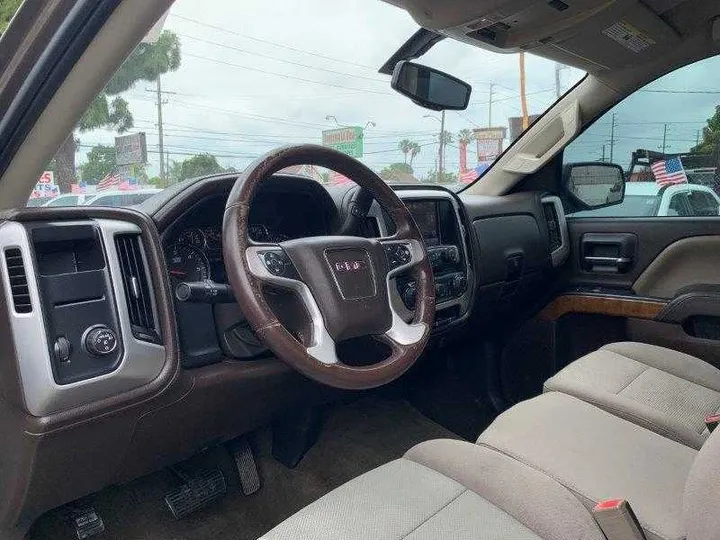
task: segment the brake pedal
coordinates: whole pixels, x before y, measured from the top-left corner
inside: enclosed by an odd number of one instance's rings
[[[246,437],[241,437],[228,443],[228,449],[232,454],[239,476],[242,490],[245,495],[250,495],[258,491],[261,486],[259,474],[250,445]]]
[[[175,519],[181,519],[223,497],[227,491],[227,484],[225,478],[219,469],[209,470],[193,476],[183,474],[177,470],[173,469],[184,482],[178,489],[169,493],[165,497],[166,505]]]
[[[73,508],[71,511],[71,521],[75,529],[78,540],[84,540],[101,533],[105,531],[105,526],[102,519],[92,506],[87,506],[79,508]]]

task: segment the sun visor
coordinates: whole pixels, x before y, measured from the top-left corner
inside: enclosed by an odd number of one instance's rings
[[[676,31],[651,10],[637,0],[452,0],[403,0],[402,4],[421,26],[465,42],[498,52],[516,52],[523,50],[536,53],[591,72],[620,68],[641,63],[665,50],[671,50],[681,40]]]

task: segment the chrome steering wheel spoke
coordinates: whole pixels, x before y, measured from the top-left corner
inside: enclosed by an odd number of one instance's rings
[[[255,278],[262,282],[293,290],[297,293],[309,315],[312,329],[311,344],[305,348],[308,354],[322,364],[330,365],[339,363],[336,351],[335,342],[327,329],[320,309],[309,287],[301,279],[289,258],[280,245],[276,244],[264,244],[247,247],[245,254],[249,270]]]

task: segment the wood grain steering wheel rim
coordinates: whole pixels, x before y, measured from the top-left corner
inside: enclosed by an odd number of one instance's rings
[[[223,222],[223,251],[229,282],[240,306],[257,337],[284,362],[310,378],[330,386],[347,389],[366,389],[386,384],[403,374],[420,357],[429,337],[435,312],[435,294],[432,273],[422,236],[406,206],[392,189],[364,164],[337,151],[317,145],[286,146],[269,152],[252,163],[236,181],[227,201]],[[396,233],[391,237],[374,239],[346,236],[327,236],[303,238],[275,244],[259,244],[252,241],[248,233],[250,206],[260,182],[286,167],[303,164],[315,165],[333,170],[353,180],[362,188],[369,190],[396,223]],[[301,343],[282,325],[267,303],[262,289],[264,284],[292,288],[302,300],[311,318],[313,335],[308,345]],[[338,361],[334,344],[341,339],[370,334],[388,345],[391,352],[386,359],[368,366],[351,366]],[[413,321],[407,322],[392,308],[389,291],[392,278],[402,272],[415,279],[417,293]]]

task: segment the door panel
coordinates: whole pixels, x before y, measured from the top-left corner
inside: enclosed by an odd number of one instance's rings
[[[586,314],[584,321],[589,316],[611,317],[625,322],[626,339],[650,343],[675,349],[701,358],[720,367],[720,218],[664,219],[607,219],[569,218],[567,222],[572,249],[572,260],[567,269],[567,294],[559,297],[539,315],[557,319],[569,314]],[[587,252],[599,249],[607,258],[631,259],[619,266],[601,267],[587,260]],[[637,240],[632,250],[620,240],[633,236]],[[566,336],[574,331],[570,316],[563,325],[567,330]],[[602,252],[603,241],[612,247]]]
[[[627,219],[577,218],[567,218],[571,246],[572,262],[568,267],[568,279],[571,285],[592,285],[611,288],[624,289],[630,292],[638,279],[668,246],[680,240],[689,238],[715,236],[720,248],[720,218],[681,218],[667,219],[649,218]],[[625,272],[610,273],[588,270],[582,259],[581,241],[586,234],[634,234],[637,238],[637,244],[633,261]],[[692,254],[699,261],[697,266],[686,275],[690,285],[697,280],[708,279],[703,270],[702,258],[713,257],[713,253],[702,251]],[[717,274],[720,274],[720,267],[716,263]],[[720,257],[720,249],[714,250]]]

